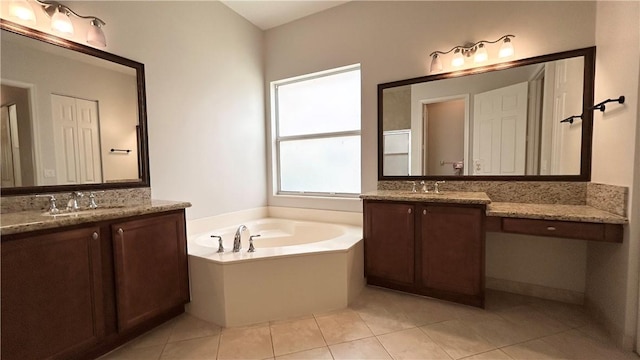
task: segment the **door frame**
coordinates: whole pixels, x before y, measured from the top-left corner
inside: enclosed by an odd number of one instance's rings
[[[420,135],[422,139],[421,140],[422,151],[421,154],[421,166],[422,174],[426,174],[426,150],[428,147],[428,138],[427,134],[428,130],[428,120],[424,115],[424,109],[426,105],[456,100],[464,100],[464,134],[463,165],[464,163],[463,172],[464,175],[469,175],[468,159],[470,159],[470,152],[472,148],[469,144],[472,133],[470,115],[470,93],[462,94],[433,98],[419,100],[421,111],[422,131]]]

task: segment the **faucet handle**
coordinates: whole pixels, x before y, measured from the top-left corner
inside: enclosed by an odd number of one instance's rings
[[[412,188],[411,192],[415,193],[417,192],[416,189],[416,182],[414,181],[406,181],[411,184],[412,184]]]
[[[249,239],[249,243],[250,243],[249,247],[248,252],[255,252],[255,248],[253,244],[253,238],[255,237],[259,237],[262,235],[251,235]]]
[[[420,184],[422,185],[422,192],[427,193],[429,192],[426,182],[423,179]]]
[[[56,214],[60,211],[57,207],[56,201],[57,201],[54,195],[52,194],[37,194],[34,196],[39,197],[48,197],[49,199],[49,207],[48,212],[51,214]]]
[[[434,192],[438,193],[440,192],[439,187],[439,185],[444,183],[447,181],[436,181],[434,184]]]
[[[89,206],[87,206],[91,209],[96,209],[98,206],[96,202],[96,193],[101,193],[105,191],[91,191],[89,195]]]
[[[224,249],[222,241],[222,237],[220,236],[215,235],[211,235],[211,238],[217,238],[218,240],[219,245],[218,248],[217,253],[223,253],[224,251]]]

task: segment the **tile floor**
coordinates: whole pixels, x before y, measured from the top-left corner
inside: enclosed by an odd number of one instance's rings
[[[324,359],[537,359],[640,359],[636,354],[619,350],[609,341],[604,333],[584,313],[582,307],[496,291],[486,291],[486,310],[371,287],[367,287],[355,303],[345,310],[239,328],[221,328],[186,314],[160,326],[101,358],[102,360],[121,359]]]

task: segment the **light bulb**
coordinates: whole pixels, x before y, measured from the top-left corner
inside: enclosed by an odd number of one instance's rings
[[[35,14],[30,4],[25,0],[12,0],[10,4],[9,11],[11,15],[21,20],[35,23],[36,19],[35,18]]]
[[[462,54],[460,49],[456,49],[454,53],[454,55],[451,64],[454,67],[459,67],[463,65],[464,63],[464,58]]]
[[[434,54],[432,57],[432,59],[430,67],[430,73],[433,73],[438,72],[443,70],[443,66],[438,56],[438,54]]]
[[[483,44],[479,44],[475,54],[474,57],[474,62],[476,63],[480,63],[486,61],[488,58],[488,54]]]
[[[103,25],[99,20],[95,19],[91,20],[89,29],[87,35],[87,43],[88,43],[94,46],[101,47],[106,47],[106,39],[103,31],[101,27]]]
[[[72,35],[74,32],[73,26],[69,17],[66,13],[60,11],[60,8],[57,8],[51,19],[51,29],[60,33]]]
[[[499,51],[499,58],[505,58],[514,55],[514,49],[512,44],[509,38],[505,38],[503,43]]]

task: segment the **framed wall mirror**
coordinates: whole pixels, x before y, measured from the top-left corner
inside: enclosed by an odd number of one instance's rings
[[[1,196],[49,192],[138,187],[148,187],[150,183],[149,174],[144,65],[134,61],[10,22],[2,19],[0,23],[1,33],[0,37],[2,58],[0,71],[2,128],[2,181]]]
[[[552,54],[484,67],[378,84],[378,180],[422,179],[429,180],[500,180],[589,181],[591,172],[592,110],[594,91],[595,47]],[[570,116],[582,114],[582,118],[569,123],[560,121]]]

